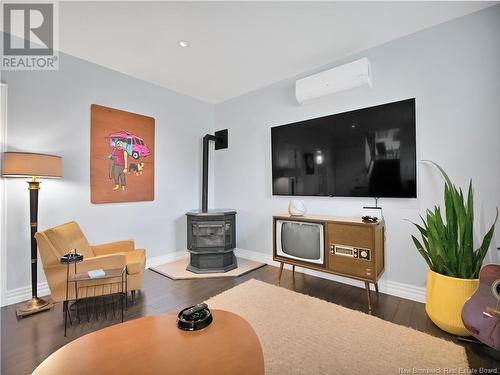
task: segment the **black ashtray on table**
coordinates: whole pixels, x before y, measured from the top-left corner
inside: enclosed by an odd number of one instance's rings
[[[209,325],[212,321],[213,317],[206,303],[202,303],[183,309],[178,313],[177,326],[180,329],[188,331],[193,331],[202,329]]]

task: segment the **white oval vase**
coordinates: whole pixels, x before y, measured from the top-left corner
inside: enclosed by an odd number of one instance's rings
[[[304,202],[300,200],[291,200],[289,204],[288,211],[291,216],[304,216],[306,212],[306,208]]]

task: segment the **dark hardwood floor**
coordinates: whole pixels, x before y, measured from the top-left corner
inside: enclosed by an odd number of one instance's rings
[[[18,320],[15,315],[15,304],[1,309],[1,374],[29,374],[49,355],[65,344],[85,334],[110,325],[119,323],[119,319],[107,320],[102,316],[96,321],[83,321],[68,328],[68,337],[63,337],[63,323],[62,304],[58,303],[52,310]],[[149,270],[145,271],[143,290],[125,313],[125,319],[129,320],[148,315],[177,311],[183,307],[197,303],[252,278],[275,284],[278,280],[278,267],[266,266],[238,278],[223,278],[174,281]],[[488,355],[483,347],[472,344],[464,344],[434,326],[426,315],[423,304],[380,293],[376,296],[374,291],[372,297],[373,310],[372,314],[385,320],[416,329],[438,337],[444,338],[465,346],[471,367],[494,369],[499,373],[497,361]],[[295,291],[313,296],[356,310],[367,312],[365,290],[351,286],[303,274],[297,272],[293,282],[291,271],[284,271],[281,286]]]

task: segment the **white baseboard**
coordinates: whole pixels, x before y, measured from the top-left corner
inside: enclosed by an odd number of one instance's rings
[[[399,297],[425,303],[425,299],[426,293],[425,288],[383,279],[378,282],[380,292]],[[331,274],[300,267],[296,267],[296,272],[302,273],[362,288],[364,288],[364,284],[360,281]],[[235,251],[236,256],[268,264],[272,266],[279,267],[279,262],[273,261],[272,255],[260,252],[237,248]],[[185,249],[184,251],[178,251],[159,256],[152,257],[148,257],[146,263],[146,268],[154,267],[188,257],[188,253]],[[27,300],[31,297],[31,286],[25,286],[19,288],[8,290],[6,294],[6,305],[14,304],[22,301]],[[38,284],[38,295],[43,296],[51,294],[47,282],[42,282]]]
[[[7,290],[6,294],[5,305],[9,305],[25,301],[31,298],[31,285],[18,288]],[[42,282],[38,284],[37,294],[42,297],[45,296],[50,295],[50,291],[47,282]]]
[[[180,259],[187,258],[189,254],[188,254],[187,250],[183,250],[185,251],[178,251],[159,256],[152,257],[148,257],[146,263],[146,269],[153,267],[159,266],[159,265],[175,261]]]

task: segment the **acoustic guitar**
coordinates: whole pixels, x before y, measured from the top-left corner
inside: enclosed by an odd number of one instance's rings
[[[483,267],[480,272],[480,276],[479,286],[477,290],[468,301],[465,302],[462,311],[462,320],[466,328],[476,339],[500,352],[500,265],[491,264]]]

